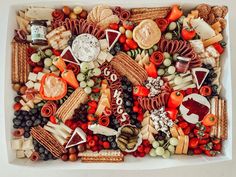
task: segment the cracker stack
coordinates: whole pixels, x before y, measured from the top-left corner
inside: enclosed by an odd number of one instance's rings
[[[188,150],[189,140],[189,136],[184,134],[183,130],[181,130],[183,129],[179,127],[175,125],[176,126],[173,126],[170,130],[172,137],[178,138],[179,142],[176,148],[175,154],[187,154]]]
[[[29,73],[30,71],[30,67],[28,63],[27,62],[27,50],[29,46],[29,44],[19,43],[15,41],[13,41],[12,44],[12,83],[18,83],[23,84],[27,82]]]
[[[81,161],[84,162],[115,162],[123,162],[124,160],[124,156],[121,151],[117,150],[101,150],[103,151],[95,152],[89,151],[83,152],[78,154],[79,157],[81,157]]]
[[[88,96],[84,91],[82,88],[78,87],[68,98],[60,107],[57,111],[56,113],[56,117],[57,116],[64,122],[68,119],[72,118],[72,116],[74,112],[74,110],[80,106],[80,104],[84,104],[88,100]]]
[[[110,62],[113,67],[121,76],[125,76],[131,81],[133,85],[142,85],[145,80],[146,80],[148,76],[147,73],[143,67],[141,66],[136,62],[129,56],[126,54],[122,52],[119,52],[112,60],[111,62]]]
[[[228,135],[228,123],[227,116],[226,105],[226,101],[219,98],[219,97],[216,96],[211,99],[211,113],[217,116],[218,118],[217,124],[213,126],[210,133],[211,137],[216,137],[222,140],[226,140]]]
[[[131,17],[128,19],[131,21],[139,23],[140,22],[143,20],[147,19],[151,19],[154,20],[160,18],[165,18],[168,14],[170,11],[170,7],[157,7],[155,8],[132,8],[131,11]]]

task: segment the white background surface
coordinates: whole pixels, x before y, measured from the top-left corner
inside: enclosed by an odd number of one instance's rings
[[[0,0],[0,67],[0,79],[1,83],[0,84],[1,89],[0,94],[0,161],[0,177],[22,177],[20,176],[29,177],[38,177],[46,176],[44,177],[65,176],[71,177],[76,176],[104,176],[102,177],[111,176],[113,177],[118,176],[134,176],[139,177],[144,176],[157,176],[161,177],[164,176],[169,177],[173,176],[178,177],[178,176],[203,177],[208,177],[212,176],[217,177],[230,177],[236,176],[236,143],[234,139],[233,144],[233,160],[231,161],[221,163],[209,164],[195,166],[181,167],[177,167],[168,169],[164,169],[148,171],[111,171],[95,170],[97,171],[88,170],[84,171],[80,170],[63,170],[57,169],[55,170],[32,168],[19,167],[10,165],[7,162],[5,139],[4,123],[3,102],[3,94],[2,87],[4,83],[4,62],[5,58],[3,58],[4,53],[5,49],[5,38],[7,34],[6,26],[7,22],[8,6],[13,2],[24,3],[30,1],[24,0]],[[236,40],[236,31],[235,27],[236,17],[236,0],[213,0],[214,4],[228,5],[231,14],[229,24],[230,22],[231,50],[231,62],[233,66],[236,66],[236,51],[235,53],[236,46],[235,42],[232,40]],[[47,0],[32,0],[29,2],[47,2]],[[233,119],[234,135],[236,134],[235,129],[236,124]],[[181,3],[188,2],[186,3],[194,2],[189,0],[182,0]],[[232,76],[236,77],[236,71],[233,70]],[[98,3],[103,2],[110,2],[107,0],[97,1]],[[170,2],[177,2],[179,1],[164,0]],[[234,91],[235,85],[235,81],[232,86]],[[193,1],[200,3],[204,1]],[[137,0],[140,4],[143,1]],[[236,98],[233,92],[233,99]],[[235,115],[235,111],[233,109],[233,115]],[[79,0],[73,2],[76,2],[79,4]],[[91,2],[95,3],[95,0]],[[49,0],[52,1],[57,1],[55,0]],[[134,2],[136,1],[128,0]],[[209,2],[209,0],[204,2]]]

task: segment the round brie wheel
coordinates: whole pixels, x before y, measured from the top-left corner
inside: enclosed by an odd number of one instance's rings
[[[72,51],[76,58],[81,61],[88,62],[95,60],[98,56],[100,52],[100,44],[97,38],[91,34],[85,33],[84,34],[78,35],[74,40],[72,44]]]

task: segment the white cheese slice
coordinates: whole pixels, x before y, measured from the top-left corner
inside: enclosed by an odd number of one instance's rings
[[[37,80],[41,81],[42,77],[46,74],[45,73],[41,72],[39,72],[37,76]]]
[[[21,158],[25,158],[25,155],[24,150],[17,150],[16,153],[16,158],[21,159]]]
[[[22,149],[23,141],[23,139],[15,139],[11,141],[11,148],[14,150],[18,150]]]
[[[112,54],[108,52],[107,54],[106,61],[109,62],[113,59],[113,55]]]
[[[41,84],[39,83],[35,83],[34,85],[34,89],[38,91],[40,90],[40,88]]]
[[[34,108],[34,104],[32,100],[29,100],[26,104],[28,107],[33,108]]]

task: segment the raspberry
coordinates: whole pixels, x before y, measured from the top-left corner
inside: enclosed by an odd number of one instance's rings
[[[199,90],[196,88],[194,88],[193,91],[193,93],[199,93]]]
[[[87,136],[87,142],[88,142],[93,139],[92,136],[88,135]]]
[[[145,147],[144,150],[145,153],[148,154],[150,152],[151,148],[152,147]]]
[[[96,142],[99,140],[98,136],[96,135],[94,135],[93,138]]]
[[[103,147],[106,149],[109,149],[110,147],[110,143],[108,141],[104,141],[103,143]]]
[[[144,152],[144,147],[145,146],[141,145],[137,148],[137,151],[141,153],[142,152]]]
[[[96,144],[96,143],[92,138],[88,143],[90,147],[94,147]]]
[[[143,140],[142,144],[146,147],[147,147],[151,144],[150,143],[149,141],[145,139],[146,140]]]
[[[139,157],[144,157],[146,154],[144,152],[140,152],[139,155]]]

